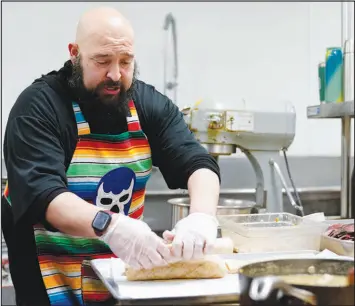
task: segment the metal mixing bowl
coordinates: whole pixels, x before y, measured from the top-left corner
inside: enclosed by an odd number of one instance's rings
[[[258,209],[256,207],[256,203],[252,201],[222,198],[220,198],[219,203],[217,207],[217,215],[226,215],[247,214],[258,213]],[[188,216],[190,207],[190,201],[189,197],[183,197],[181,198],[177,198],[169,199],[167,202],[172,205],[172,226],[174,227],[176,223],[184,217]]]

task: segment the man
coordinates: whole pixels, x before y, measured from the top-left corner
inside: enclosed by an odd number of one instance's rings
[[[196,141],[186,125],[182,115],[172,102],[149,85],[136,79],[136,65],[134,55],[134,32],[128,21],[116,10],[109,8],[97,8],[84,14],[78,24],[75,43],[69,44],[70,60],[58,71],[54,71],[36,80],[20,94],[9,115],[4,142],[4,154],[8,175],[8,181],[2,203],[2,224],[4,236],[9,250],[10,271],[16,292],[18,305],[87,305],[93,302],[105,302],[109,296],[102,283],[97,281],[86,263],[93,258],[108,258],[116,256],[135,268],[150,268],[154,266],[165,265],[174,260],[198,258],[209,252],[217,236],[217,222],[215,217],[220,182],[218,165]],[[163,234],[165,241],[152,232],[148,225],[141,220],[144,205],[145,187],[150,175],[152,164],[160,168],[169,188],[188,188],[191,204],[190,215],[178,222],[174,229]],[[172,242],[172,249],[168,247],[167,242]]]

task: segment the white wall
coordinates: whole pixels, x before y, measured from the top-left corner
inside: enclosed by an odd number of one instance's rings
[[[290,149],[291,155],[340,155],[340,120],[308,120],[306,116],[306,106],[318,104],[318,86],[317,65],[324,57],[326,47],[341,45],[341,10],[340,3],[301,3],[185,3],[111,3],[106,4],[118,8],[131,20],[136,32],[136,51],[142,79],[162,90],[163,78],[163,61],[164,33],[162,29],[165,14],[172,11],[177,21],[179,64],[179,84],[177,105],[183,106],[194,102],[201,97],[221,102],[230,107],[242,106],[242,99],[245,99],[247,108],[268,110],[285,110],[285,103],[291,103],[295,106],[297,114],[297,125],[296,138]],[[3,7],[3,58],[2,135],[6,124],[8,114],[19,93],[37,77],[51,70],[59,68],[68,57],[67,44],[74,39],[75,25],[80,15],[85,9],[103,4],[87,3],[14,3],[4,2]]]

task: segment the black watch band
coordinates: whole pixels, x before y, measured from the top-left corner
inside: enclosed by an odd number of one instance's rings
[[[101,237],[107,229],[111,222],[113,212],[106,210],[100,210],[95,216],[95,217],[92,223],[92,227],[96,235],[96,236]]]

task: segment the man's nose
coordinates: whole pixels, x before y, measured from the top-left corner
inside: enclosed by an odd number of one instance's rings
[[[107,74],[107,77],[111,79],[111,80],[116,82],[120,80],[121,76],[120,70],[119,66],[117,67],[112,67]]]

